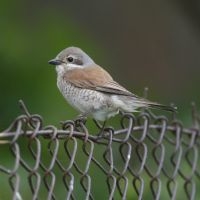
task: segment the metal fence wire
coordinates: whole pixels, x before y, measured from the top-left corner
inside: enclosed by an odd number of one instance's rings
[[[199,157],[200,153],[200,133],[199,125],[200,119],[194,105],[192,115],[192,124],[190,128],[185,128],[181,122],[176,118],[174,113],[172,117],[156,116],[147,110],[142,112],[136,116],[129,114],[124,114],[120,120],[120,127],[116,128],[106,128],[99,136],[95,133],[91,133],[85,122],[79,121],[79,123],[70,120],[63,123],[62,129],[59,129],[52,125],[44,127],[41,116],[36,114],[30,114],[21,100],[21,105],[25,113],[17,117],[8,128],[0,133],[0,199],[110,199],[200,199],[200,161]]]

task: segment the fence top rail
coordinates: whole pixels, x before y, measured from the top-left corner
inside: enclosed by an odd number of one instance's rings
[[[85,137],[87,131],[87,137],[92,140],[98,142],[101,138],[105,139],[107,134],[99,136],[95,135],[97,133],[88,133],[87,128],[85,125],[86,121],[80,121],[77,123],[72,120],[68,120],[62,123],[62,129],[58,129],[58,128],[52,125],[47,126],[43,128],[43,122],[42,117],[38,114],[30,114],[30,113],[22,100],[20,100],[19,102],[21,110],[25,113],[18,116],[10,125],[6,130],[0,132],[0,138],[18,137],[21,135],[25,134],[28,136],[33,135],[33,131],[38,137],[39,135],[43,136],[52,135],[52,131],[56,137],[68,137],[71,133],[75,137],[79,137],[81,138]],[[113,136],[117,136],[132,131],[141,131],[148,126],[148,130],[151,129],[155,129],[160,130],[164,127],[166,131],[176,131],[177,129],[181,129],[183,133],[188,134],[195,134],[199,135],[200,125],[200,116],[197,111],[196,107],[194,103],[192,103],[192,125],[188,128],[184,127],[184,125],[181,121],[176,118],[176,113],[172,113],[171,122],[166,116],[160,115],[162,116],[157,116],[149,110],[144,110],[137,118],[132,114],[129,113],[122,116],[120,123],[122,127],[116,130],[110,127],[106,129],[112,131]],[[21,129],[17,132],[12,128],[21,126],[25,123],[29,127],[29,131],[27,128],[26,132]],[[124,126],[125,120],[129,122],[129,126]],[[148,123],[141,123],[143,119]],[[35,128],[38,131],[34,131]],[[80,129],[82,126],[82,130]]]

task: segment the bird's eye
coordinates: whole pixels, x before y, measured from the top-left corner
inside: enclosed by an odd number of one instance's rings
[[[67,60],[69,62],[73,62],[74,60],[74,58],[72,57],[68,57]]]

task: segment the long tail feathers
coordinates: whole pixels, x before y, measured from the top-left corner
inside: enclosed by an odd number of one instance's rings
[[[177,107],[170,106],[164,105],[158,103],[150,102],[147,101],[146,103],[147,107],[155,109],[157,109],[173,112],[177,112]]]
[[[149,101],[145,99],[138,97],[130,97],[132,98],[125,96],[113,96],[112,98],[116,105],[118,105],[123,111],[128,112],[134,112],[139,108],[147,108],[158,109],[172,112],[176,112],[177,108],[172,106],[163,105],[158,103]]]

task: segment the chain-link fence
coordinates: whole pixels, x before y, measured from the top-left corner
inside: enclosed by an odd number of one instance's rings
[[[189,128],[185,128],[183,124],[173,116],[170,120],[163,116],[155,116],[150,111],[145,111],[135,116],[131,114],[126,114],[121,117],[119,128],[107,128],[103,131],[99,130],[102,134],[91,133],[89,129],[84,122],[65,121],[61,130],[52,125],[44,127],[42,119],[40,115],[31,115],[26,108],[22,101],[21,104],[26,114],[18,116],[6,131],[0,132],[0,199],[113,199],[200,199],[200,157],[200,144],[199,125],[200,119],[193,106],[193,125]]]

